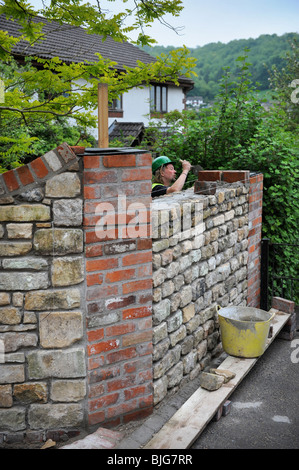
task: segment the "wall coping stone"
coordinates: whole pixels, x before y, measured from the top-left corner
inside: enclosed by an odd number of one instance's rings
[[[78,161],[78,158],[69,145],[64,142],[55,149],[48,152],[42,156],[37,158],[31,162],[18,168],[8,171],[0,175],[0,205],[3,198],[3,204],[9,196],[16,196],[25,191],[28,191],[37,187],[55,175],[64,172],[76,162]]]

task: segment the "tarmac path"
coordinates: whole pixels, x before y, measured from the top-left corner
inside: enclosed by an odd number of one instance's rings
[[[298,326],[292,341],[276,338],[263,355],[229,398],[231,405],[229,415],[221,417],[219,421],[211,421],[193,444],[191,449],[299,449],[299,333]],[[297,326],[299,316],[297,313]]]

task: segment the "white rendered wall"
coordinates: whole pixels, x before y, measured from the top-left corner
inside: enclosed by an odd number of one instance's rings
[[[116,120],[119,122],[143,122],[146,128],[148,126],[150,119],[150,86],[145,86],[141,88],[134,88],[123,94],[123,117],[108,117],[108,127]],[[168,112],[175,110],[182,111],[184,108],[184,94],[181,87],[173,86],[168,86]],[[88,130],[97,140],[98,136],[98,132],[97,128],[89,128]],[[93,113],[98,119],[98,112],[96,108]],[[152,119],[152,121],[156,121],[157,119]]]

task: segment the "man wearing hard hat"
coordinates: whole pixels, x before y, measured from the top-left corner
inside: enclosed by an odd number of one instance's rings
[[[174,192],[180,191],[183,187],[187,176],[190,170],[191,166],[189,162],[185,160],[181,161],[183,170],[180,176],[176,180],[176,171],[174,168],[173,162],[166,156],[159,156],[153,160],[152,167],[153,178],[152,189],[151,197],[156,197]],[[173,180],[175,182],[172,184]]]

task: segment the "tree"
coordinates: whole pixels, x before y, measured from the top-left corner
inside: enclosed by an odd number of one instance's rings
[[[138,44],[150,44],[156,41],[144,33],[144,28],[157,19],[167,27],[171,27],[163,17],[168,13],[177,17],[183,8],[181,0],[161,0],[157,3],[150,0],[135,1],[132,8],[125,8],[127,0],[123,0],[125,10],[112,15],[103,9],[99,0],[94,6],[81,0],[43,0],[43,8],[37,10],[25,0],[0,0],[0,13],[18,21],[21,27],[22,37],[11,37],[4,31],[0,31],[0,72],[5,88],[5,102],[0,104],[0,144],[5,147],[1,155],[7,164],[1,164],[8,169],[24,157],[24,153],[34,152],[34,133],[32,129],[40,122],[47,127],[60,120],[71,117],[80,128],[85,129],[96,125],[95,118],[92,112],[97,106],[97,90],[99,81],[108,84],[109,102],[134,87],[147,84],[154,80],[161,82],[170,81],[178,85],[178,77],[183,74],[190,77],[194,66],[194,59],[190,58],[188,49],[184,47],[160,56],[151,64],[138,63],[136,67],[125,67],[125,73],[116,72],[115,63],[98,55],[97,61],[90,63],[79,63],[65,64],[57,57],[50,59],[43,59],[39,57],[28,57],[22,66],[13,59],[13,48],[21,39],[26,41],[26,49],[30,48],[35,42],[44,40],[43,22],[34,20],[40,15],[47,20],[55,20],[60,24],[65,23],[84,27],[87,33],[100,35],[104,40],[109,36],[116,41],[130,40],[130,34],[139,30],[138,38],[134,42]],[[128,17],[132,20],[129,26],[125,23]],[[9,160],[13,156],[15,161]]]
[[[274,65],[270,71],[270,85],[273,91],[275,92],[278,105],[284,113],[281,117],[283,118],[287,126],[287,128],[298,133],[299,119],[299,42],[295,37],[291,42],[291,50],[288,51],[284,59],[284,65],[281,69]]]
[[[249,170],[253,172],[263,173],[263,237],[269,238],[272,243],[287,244],[298,244],[299,192],[298,123],[286,117],[282,120],[282,111],[278,105],[266,112],[256,97],[256,90],[251,81],[247,56],[241,56],[236,59],[238,73],[234,76],[227,67],[219,84],[220,90],[212,107],[197,113],[189,111],[181,113],[173,113],[165,116],[166,123],[171,125],[171,131],[166,135],[157,128],[151,129],[154,145],[153,149],[161,154],[166,155],[179,166],[179,159],[187,158],[195,166],[200,165],[206,169]],[[290,246],[283,246],[277,258],[279,266],[279,274],[298,279],[298,253]],[[198,177],[189,173],[187,183],[192,184]],[[286,97],[292,92],[292,88],[286,86]],[[288,106],[284,113],[293,112]],[[299,303],[298,292],[294,300]],[[290,120],[293,126],[290,131]],[[163,123],[158,124],[163,128]],[[284,83],[290,83],[289,79]]]

